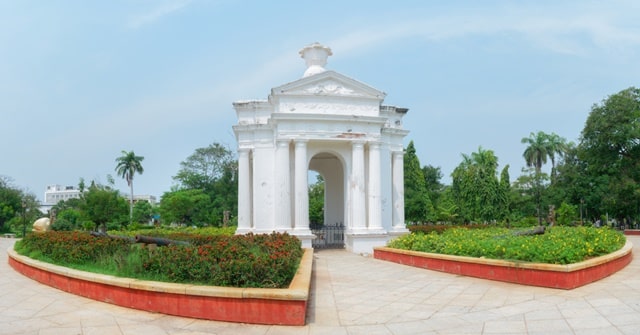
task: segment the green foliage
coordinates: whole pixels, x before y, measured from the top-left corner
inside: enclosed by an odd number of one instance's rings
[[[181,199],[172,199],[165,202],[172,209],[163,209],[161,200],[161,219],[165,222],[178,222],[197,225],[209,224],[217,226],[223,226],[225,210],[233,214],[237,213],[237,162],[229,149],[218,143],[213,143],[207,147],[196,149],[194,153],[181,163],[181,169],[173,178],[179,185],[171,192],[167,192],[163,197],[167,196],[172,197],[174,193],[184,191],[194,191],[205,195],[209,198],[206,202],[194,200],[195,194],[186,194],[194,206],[189,209],[189,213],[178,211],[176,207],[171,204],[177,201],[186,201],[184,195],[176,194]],[[235,222],[236,218],[231,217],[231,223]],[[165,217],[162,213],[169,214],[169,218]]]
[[[584,177],[598,192],[587,199],[587,208],[596,208],[597,212],[593,213],[595,217],[607,213],[620,219],[632,213],[638,214],[638,199],[640,195],[640,127],[640,88],[630,87],[606,98],[600,103],[593,106],[581,134],[581,139],[578,149],[578,157],[585,162]],[[588,196],[590,192],[583,195]]]
[[[576,206],[570,205],[563,201],[561,205],[556,211],[557,215],[557,222],[559,225],[566,226],[570,225],[578,219]]]
[[[436,213],[426,188],[426,180],[414,147],[412,140],[407,147],[404,157],[404,183],[405,205],[405,219],[407,222],[420,223],[435,220]]]
[[[210,198],[203,190],[195,189],[181,190],[166,193],[162,196],[160,204],[160,213],[162,221],[167,224],[175,223],[178,224],[185,224],[201,226],[210,222],[208,207],[211,203]]]
[[[140,279],[221,286],[244,287],[280,288],[287,287],[297,270],[303,253],[299,240],[293,236],[278,233],[258,235],[230,235],[229,228],[216,230],[216,235],[193,234],[173,231],[163,237],[190,242],[187,246],[172,245],[150,249],[130,244],[126,239],[94,237],[86,233],[76,232],[50,232],[43,234],[31,234],[16,244],[16,251],[27,256],[65,266],[121,276],[131,276]]]
[[[227,170],[234,170],[236,164],[233,158],[233,154],[229,149],[218,143],[214,143],[204,148],[197,148],[193,154],[189,156],[186,160],[180,163],[181,167],[177,175],[172,178],[179,183],[182,189],[200,189],[206,192],[209,191],[216,181],[220,180]]]
[[[321,175],[317,175],[317,182],[309,186],[309,222],[313,224],[324,224],[324,207],[325,185],[324,180]]]
[[[418,234],[414,233],[399,237],[389,243],[389,247],[407,250],[454,255],[458,256],[481,257],[517,261],[556,264],[571,264],[619,250],[625,243],[625,236],[617,231],[606,228],[580,227],[553,227],[546,230],[545,234],[529,236],[515,236],[513,230],[502,228],[476,229],[465,229],[459,228],[447,229],[440,233]]]
[[[23,226],[26,221],[27,226],[37,218],[41,217],[42,215],[38,208],[38,203],[36,197],[32,194],[26,193],[12,185],[11,179],[0,175],[0,232],[12,232],[21,235],[23,230]]]
[[[463,154],[463,162],[452,172],[452,197],[460,211],[461,218],[467,222],[488,222],[499,218],[505,205],[505,200],[506,196],[500,186],[500,182],[497,176],[498,159],[492,150],[485,150],[480,147],[477,152],[473,153],[469,156]]]
[[[133,211],[133,219],[132,223],[144,224],[148,224],[152,220],[154,213],[154,208],[149,202],[145,201],[138,201],[134,204]]]
[[[109,187],[93,184],[87,191],[82,194],[83,201],[80,205],[80,209],[87,221],[93,222],[97,225],[93,229],[102,227],[107,230],[107,223],[113,223],[117,225],[125,225],[128,223],[127,212],[128,207],[127,200],[120,196],[118,191],[114,190]]]
[[[82,214],[79,209],[69,208],[58,213],[54,222],[51,228],[56,231],[70,231],[77,230],[82,228]]]

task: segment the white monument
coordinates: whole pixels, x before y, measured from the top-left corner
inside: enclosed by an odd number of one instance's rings
[[[238,143],[239,185],[237,234],[283,232],[297,236],[305,247],[311,247],[311,241],[315,238],[309,227],[308,184],[308,170],[315,171],[325,179],[324,224],[340,223],[345,226],[344,241],[347,250],[357,253],[372,253],[373,247],[384,245],[390,238],[407,232],[404,221],[403,139],[409,132],[402,128],[402,119],[409,109],[382,105],[385,93],[341,74],[324,69],[327,59],[332,53],[328,47],[315,43],[302,49],[300,54],[308,67],[301,79],[273,88],[267,100],[238,101],[233,103],[239,122],[233,127]]]

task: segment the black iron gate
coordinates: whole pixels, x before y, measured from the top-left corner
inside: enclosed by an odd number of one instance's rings
[[[312,247],[315,249],[326,249],[330,248],[337,249],[344,248],[344,232],[345,228],[343,224],[339,223],[340,224],[329,225],[315,224],[311,224],[310,228],[312,232],[316,237],[316,238],[312,240]]]

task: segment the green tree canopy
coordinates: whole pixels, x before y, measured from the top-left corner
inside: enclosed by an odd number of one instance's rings
[[[192,189],[188,190],[179,190],[165,193],[161,198],[160,209],[161,220],[165,223],[169,224],[173,223],[180,224],[196,225],[200,226],[209,223],[210,219],[207,205],[211,202],[209,196],[199,189]]]
[[[235,171],[236,162],[233,153],[226,147],[218,143],[213,143],[206,147],[202,148],[197,148],[193,154],[189,156],[186,160],[180,163],[181,167],[177,174],[172,178],[179,183],[180,188],[187,189],[200,189],[209,192],[215,183],[227,173]]]
[[[609,213],[621,219],[634,214],[638,215],[640,194],[640,88],[630,87],[606,98],[599,104],[593,105],[582,132],[579,146],[578,155],[585,163],[585,177],[589,178],[593,189],[605,189],[606,196],[601,199]]]
[[[452,174],[452,194],[463,220],[468,221],[482,221],[486,222],[500,218],[501,209],[504,207],[504,199],[506,196],[501,188],[497,174],[498,163],[498,159],[492,150],[486,150],[479,146],[478,151],[471,154],[470,156],[463,154],[463,160],[454,170]]]

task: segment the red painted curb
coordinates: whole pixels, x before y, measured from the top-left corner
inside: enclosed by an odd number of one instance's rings
[[[533,263],[522,263],[435,254],[410,251],[388,248],[374,248],[374,258],[411,266],[454,274],[525,285],[564,289],[573,289],[604,278],[620,270],[630,263],[633,257],[632,252],[632,244],[628,242],[622,249],[611,254],[595,258],[584,262],[567,265],[557,265]]]
[[[186,317],[220,321],[275,325],[288,325],[299,326],[305,324],[309,282],[306,278],[294,278],[291,285],[306,287],[306,292],[301,293],[299,288],[287,291],[287,289],[245,289],[240,297],[233,297],[239,289],[229,288],[234,292],[224,295],[225,288],[213,287],[222,293],[220,296],[163,292],[153,288],[153,282],[136,281],[137,286],[143,287],[147,285],[151,288],[143,289],[127,287],[121,283],[108,284],[100,280],[94,281],[62,274],[52,268],[49,272],[44,267],[34,266],[20,260],[23,256],[17,255],[10,249],[9,263],[12,268],[24,275],[43,284],[80,296],[125,307],[147,311]],[[301,275],[310,279],[311,265],[300,264],[300,268],[308,267],[308,270],[298,271],[297,277]],[[312,261],[312,250],[305,250],[305,258]],[[167,284],[171,287],[180,284]],[[196,286],[182,285],[191,288]],[[77,273],[81,271],[71,270]]]

